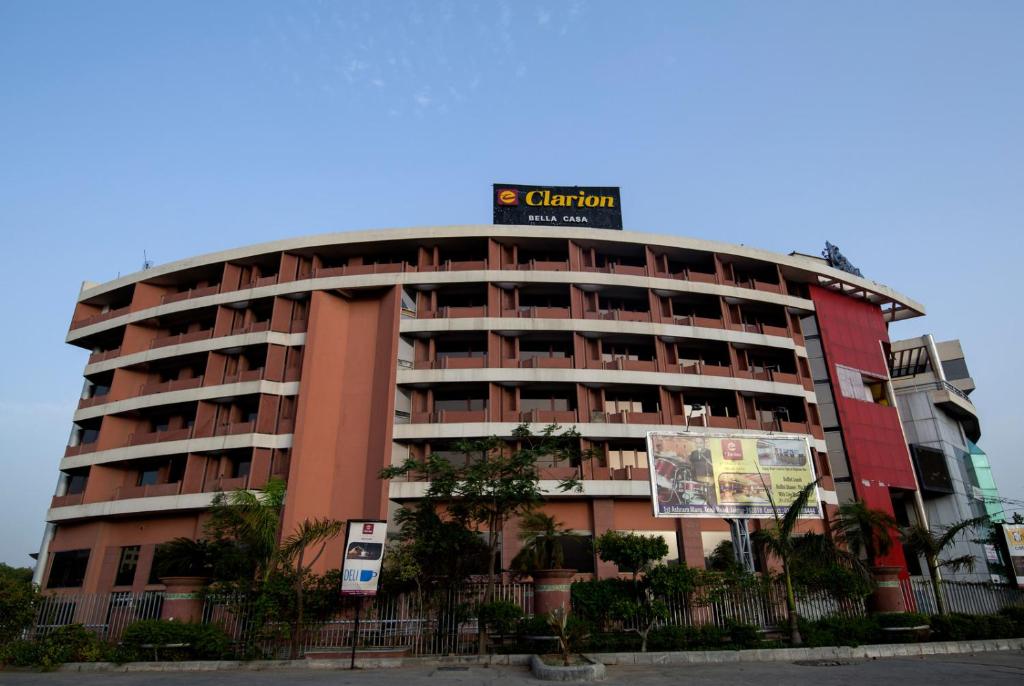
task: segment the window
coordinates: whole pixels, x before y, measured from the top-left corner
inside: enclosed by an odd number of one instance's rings
[[[138,565],[140,546],[130,546],[122,547],[115,580],[115,586],[131,586],[134,582],[135,577]]]
[[[245,477],[249,475],[251,467],[251,459],[237,459],[232,461],[231,470],[231,474],[232,478]]]
[[[87,482],[88,474],[86,473],[78,473],[76,474],[69,474],[68,478],[66,494],[70,495],[83,493]]]
[[[884,380],[865,374],[859,370],[836,364],[836,372],[840,387],[840,392],[843,397],[885,405],[889,403]]]
[[[83,583],[90,555],[90,549],[66,551],[54,553],[48,581],[47,588],[63,588],[80,587]]]
[[[593,536],[589,534],[578,534],[571,538],[563,538],[561,541],[563,553],[563,567],[567,569],[574,569],[580,573],[593,573],[595,569],[595,556],[593,544]]]
[[[140,470],[138,474],[137,485],[140,486],[154,485],[158,483],[159,475],[159,469],[154,467]]]
[[[946,378],[950,380],[957,380],[970,378],[970,374],[964,358],[954,358],[956,359],[943,360],[941,364]]]

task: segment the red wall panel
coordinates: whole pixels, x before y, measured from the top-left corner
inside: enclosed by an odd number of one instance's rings
[[[888,366],[880,343],[888,341],[887,329],[880,307],[819,287],[811,287],[811,297],[815,305],[821,339],[834,392],[836,408],[842,430],[855,495],[873,508],[893,513],[889,489],[916,490],[916,482],[906,441],[896,408],[862,400],[844,397],[841,392],[836,370],[837,363],[888,379]],[[906,567],[902,553],[897,545],[884,562]]]

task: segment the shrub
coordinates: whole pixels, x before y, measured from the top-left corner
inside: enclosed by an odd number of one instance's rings
[[[478,617],[480,622],[486,625],[489,632],[493,634],[504,635],[515,633],[518,624],[524,615],[518,604],[507,601],[495,601],[490,603],[482,604],[478,607]]]
[[[911,612],[904,612],[902,613],[887,613],[875,615],[874,618],[880,627],[885,628],[902,628],[909,627],[926,626],[930,625],[930,619],[926,614]]]
[[[989,615],[970,615],[955,613],[943,616],[937,615],[931,618],[934,640],[970,640],[1017,637],[1021,634],[1017,626],[1011,618],[1003,614]]]
[[[741,649],[749,649],[758,647],[761,643],[761,635],[758,627],[751,624],[738,622],[730,621],[727,629],[730,640],[734,648]]]
[[[999,611],[999,615],[1009,620],[1013,624],[1014,637],[1024,637],[1024,606],[1010,606]]]
[[[631,583],[620,579],[604,579],[600,580],[574,582],[571,587],[572,608],[575,615],[580,618],[591,623],[596,630],[605,632],[613,619],[613,610],[624,601],[630,601],[634,598],[635,590]]]
[[[221,659],[231,653],[231,640],[218,625],[177,622],[169,620],[142,620],[133,623],[125,629],[118,654],[119,661],[144,661],[158,659]],[[160,648],[172,644],[184,644],[178,648]]]
[[[613,632],[591,634],[585,645],[585,652],[632,652],[639,651],[641,646],[641,637],[635,633]],[[658,630],[652,631],[651,636]]]
[[[3,653],[3,662],[15,666],[37,666],[47,671],[67,662],[91,662],[107,660],[111,657],[112,650],[93,633],[77,623],[57,628],[32,640],[17,640],[5,645]]]
[[[858,617],[854,618],[831,617],[814,621],[800,620],[800,630],[806,647],[834,646],[857,646],[877,642],[880,631],[880,627],[874,617]]]
[[[663,626],[652,630],[648,640],[650,649],[656,651],[681,651],[691,649],[700,642],[700,632],[698,628],[687,626]]]

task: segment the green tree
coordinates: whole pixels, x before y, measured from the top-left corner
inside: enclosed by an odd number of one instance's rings
[[[613,531],[607,531],[596,539],[595,546],[601,560],[616,564],[620,570],[631,573],[635,585],[639,574],[646,571],[655,563],[668,555],[668,547],[663,537]]]
[[[795,538],[796,528],[801,512],[815,493],[818,484],[818,480],[804,486],[787,508],[785,514],[781,516],[772,499],[772,504],[775,521],[773,527],[755,532],[752,537],[763,550],[781,562],[786,592],[786,602],[791,644],[796,647],[802,645],[802,638],[799,630],[797,609],[793,581],[792,566],[795,555]]]
[[[34,620],[39,597],[38,589],[32,584],[32,570],[28,568],[16,568],[0,562],[0,644],[4,644],[19,638],[23,632]]]
[[[380,478],[389,479],[402,476],[428,481],[426,500],[443,506],[450,517],[472,530],[485,532],[488,555],[486,583],[483,600],[484,605],[492,602],[497,574],[500,533],[508,521],[537,507],[543,500],[539,463],[542,457],[556,463],[565,461],[578,465],[584,456],[580,448],[580,433],[572,428],[560,432],[558,425],[549,425],[538,434],[532,433],[528,424],[522,424],[513,431],[511,446],[497,436],[459,443],[458,450],[467,457],[466,464],[457,466],[441,456],[433,454],[424,462],[411,457],[403,464],[381,470]],[[557,488],[563,492],[579,488],[578,478],[561,480]],[[486,629],[482,627],[480,634],[480,651],[484,652],[487,644]]]
[[[948,549],[952,547],[960,537],[973,528],[987,524],[990,520],[986,515],[959,521],[935,531],[918,524],[905,528],[902,534],[903,542],[912,552],[925,558],[932,588],[939,614],[946,615],[948,610],[942,587],[941,571],[947,569],[953,573],[963,570],[972,570],[976,561],[974,555],[968,554],[953,558],[941,559]]]

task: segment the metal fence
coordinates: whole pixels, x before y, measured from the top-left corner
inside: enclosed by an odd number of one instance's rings
[[[484,596],[485,584],[469,584],[457,590],[437,593],[378,596],[364,601],[361,606],[358,633],[354,638],[355,608],[350,607],[323,621],[311,623],[303,628],[302,654],[311,652],[332,653],[355,645],[379,648],[404,649],[415,655],[442,655],[471,654],[476,652],[479,627],[473,612]],[[289,627],[280,622],[260,623],[253,621],[255,607],[239,598],[210,596],[204,602],[203,621],[220,623],[234,639],[242,652],[269,657],[287,657],[289,649],[287,638]],[[529,583],[511,583],[495,586],[494,599],[515,603],[527,616],[533,612],[533,585]]]
[[[119,641],[124,630],[130,624],[139,620],[160,618],[164,596],[163,592],[150,592],[138,593],[117,592],[104,594],[51,595],[42,597],[38,606],[35,620],[28,633],[29,638],[45,634],[56,628],[71,624],[81,624],[104,640],[115,642]]]
[[[1024,591],[1006,586],[987,583],[954,581],[944,581],[939,585],[949,612],[969,614],[993,614],[1004,608],[1014,606],[1024,606]],[[938,612],[934,589],[930,579],[922,577],[912,577],[901,581],[901,585],[908,610],[929,614],[934,614]]]
[[[474,613],[484,594],[485,584],[470,584],[452,592],[380,596],[363,601],[357,636],[352,606],[323,621],[309,623],[304,629],[301,653],[347,651],[352,645],[408,651],[415,655],[451,655],[476,653],[479,627]],[[682,626],[716,625],[722,628],[739,621],[768,631],[786,625],[785,588],[780,582],[732,588],[705,589],[667,599],[669,617],[658,624]],[[119,642],[126,627],[136,620],[160,618],[164,598],[161,592],[44,596],[27,637],[42,635],[62,625],[81,624],[109,642]],[[289,627],[282,621],[257,621],[255,605],[240,598],[208,595],[204,601],[202,621],[221,625],[235,642],[239,656],[287,657]],[[989,614],[1010,606],[1024,606],[1024,591],[992,584],[945,581],[942,586],[950,613]],[[799,616],[811,620],[837,616],[856,617],[867,614],[863,600],[837,598],[827,591],[805,591],[796,593]],[[932,587],[928,579],[914,578],[901,582],[908,609],[929,614],[937,612]],[[533,614],[533,586],[529,582],[497,585],[494,599],[516,603],[526,616]],[[616,624],[619,629],[634,628],[635,621]]]

